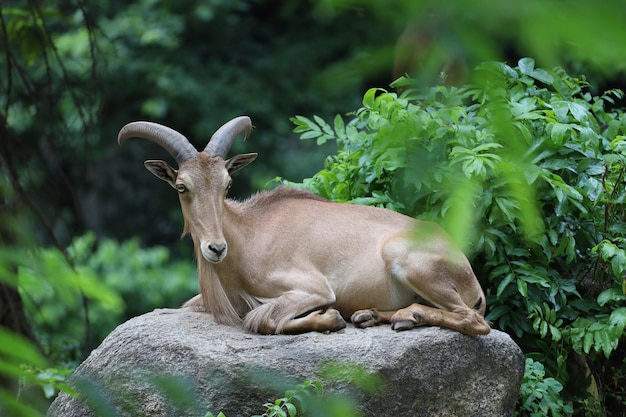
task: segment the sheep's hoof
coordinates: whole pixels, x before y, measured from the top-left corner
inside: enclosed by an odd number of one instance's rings
[[[379,320],[377,311],[373,309],[367,310],[360,310],[355,312],[351,317],[351,321],[356,327],[361,328],[365,328],[374,326],[378,324]]]

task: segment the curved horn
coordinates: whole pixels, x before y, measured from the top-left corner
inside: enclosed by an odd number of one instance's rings
[[[212,136],[204,150],[207,153],[212,156],[219,156],[225,159],[229,149],[237,136],[242,133],[245,133],[244,141],[248,136],[252,129],[252,124],[251,119],[247,116],[239,116],[226,123],[215,132]]]
[[[119,132],[118,137],[118,142],[120,145],[127,139],[131,137],[137,137],[146,139],[161,146],[175,159],[178,165],[197,154],[197,150],[193,147],[185,136],[174,130],[163,125],[151,122],[138,121],[126,124]]]

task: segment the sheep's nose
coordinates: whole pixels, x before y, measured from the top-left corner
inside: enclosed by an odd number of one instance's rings
[[[219,257],[223,254],[226,249],[226,245],[224,244],[209,244],[208,248]]]
[[[221,243],[210,243],[206,242],[206,243],[201,244],[201,251],[204,258],[208,261],[214,263],[218,263],[222,261],[226,257],[227,251],[227,245],[225,242]]]

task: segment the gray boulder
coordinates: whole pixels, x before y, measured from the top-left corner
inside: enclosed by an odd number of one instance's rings
[[[306,380],[322,382],[324,393],[321,400],[308,406],[312,415],[327,415],[332,404],[350,404],[355,410],[352,415],[375,416],[512,416],[523,375],[524,359],[521,351],[507,334],[495,330],[486,336],[466,336],[447,329],[424,327],[396,333],[387,326],[359,329],[349,326],[343,331],[329,334],[313,333],[291,336],[266,336],[247,333],[241,329],[216,324],[209,314],[183,310],[159,310],[135,318],[119,326],[102,343],[78,368],[72,376],[72,383],[80,393],[77,399],[61,392],[48,410],[48,416],[205,416],[209,411],[217,415],[220,410],[228,417],[259,415],[265,412],[263,404],[283,396],[285,391]]]

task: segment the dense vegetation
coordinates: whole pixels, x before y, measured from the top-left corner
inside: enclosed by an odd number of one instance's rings
[[[617,89],[595,96],[589,93],[587,81],[569,76],[561,67],[550,70],[536,68],[533,59],[523,58],[515,68],[499,62],[481,65],[479,83],[460,88],[437,87],[412,89],[410,80],[400,79],[394,86],[410,87],[400,95],[380,89],[370,89],[363,97],[363,107],[351,114],[347,122],[339,114],[329,123],[320,118],[293,117],[301,139],[338,142],[338,153],[327,158],[324,169],[300,184],[327,198],[338,201],[387,207],[416,217],[441,222],[470,257],[487,290],[489,310],[487,317],[496,327],[514,336],[528,357],[521,411],[530,415],[567,415],[575,409],[594,415],[606,407],[624,410],[623,378],[626,371],[623,342],[626,326],[626,187],[626,116],[622,109],[608,109],[625,94]]]
[[[529,358],[519,406],[521,415],[560,415],[573,409],[576,415],[623,415],[626,398],[624,253],[624,161],[626,148],[622,92],[597,88],[601,84],[613,86],[625,67],[626,10],[610,0],[594,1],[531,0],[515,5],[489,0],[472,2],[398,1],[211,0],[57,1],[16,0],[0,6],[0,414],[40,416],[51,396],[64,387],[66,374],[120,322],[154,308],[176,306],[197,289],[189,240],[179,241],[182,224],[176,197],[142,168],[143,159],[165,157],[158,147],[130,143],[121,150],[114,144],[118,128],[130,120],[149,119],[173,126],[200,147],[216,127],[238,114],[251,114],[256,128],[249,144],[237,143],[232,152],[255,149],[262,157],[236,177],[233,196],[244,196],[278,175],[338,201],[385,206],[408,214],[441,222],[470,256],[489,298],[489,320],[516,339]],[[393,84],[401,93],[369,87],[388,87],[394,59],[393,45],[405,28],[418,27],[419,50],[407,67],[416,76]],[[514,66],[481,63],[518,55],[532,56]],[[453,61],[465,69],[453,77],[447,65]],[[292,117],[304,142],[296,140],[288,118]],[[442,81],[465,87],[431,87]]]

